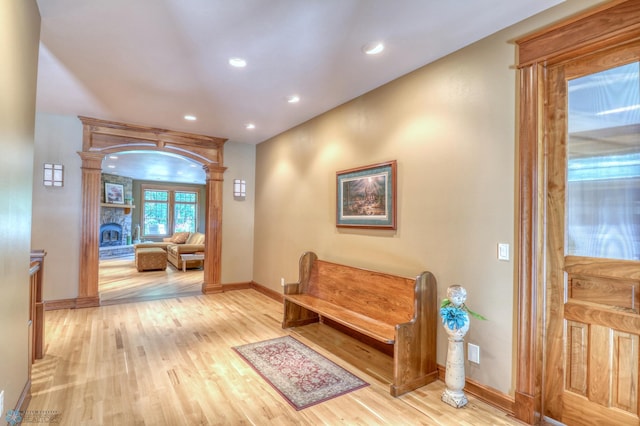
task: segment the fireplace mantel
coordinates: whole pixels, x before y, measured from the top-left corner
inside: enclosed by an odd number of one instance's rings
[[[104,203],[100,203],[101,207],[115,208],[119,208],[124,209],[124,214],[129,214],[131,210],[131,209],[135,208],[135,205],[127,204],[118,204]]]

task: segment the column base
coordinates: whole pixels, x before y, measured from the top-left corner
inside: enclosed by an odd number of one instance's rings
[[[205,294],[210,294],[221,293],[223,292],[223,288],[221,284],[203,283],[202,286],[202,293]]]
[[[457,391],[446,389],[441,396],[441,400],[449,405],[453,406],[455,408],[460,408],[465,406],[468,402],[467,398],[463,391]]]

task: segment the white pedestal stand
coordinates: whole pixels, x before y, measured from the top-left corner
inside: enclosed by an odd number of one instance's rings
[[[137,244],[141,242],[140,237],[140,226],[141,225],[137,224],[133,232],[132,239],[133,244]]]
[[[465,384],[464,345],[464,337],[469,329],[469,323],[468,314],[464,312],[466,319],[465,323],[462,327],[451,329],[445,322],[444,327],[449,336],[448,341],[448,349],[446,361],[446,369],[445,380],[446,388],[442,395],[441,400],[446,403],[456,408],[460,408],[466,405],[468,401],[463,391]],[[459,307],[466,301],[466,290],[460,286],[450,286],[447,292],[448,298],[455,307]]]

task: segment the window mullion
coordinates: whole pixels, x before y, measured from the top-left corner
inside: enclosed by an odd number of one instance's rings
[[[169,191],[168,204],[168,213],[169,229],[171,230],[171,234],[175,233],[176,232],[175,228],[174,217],[174,207],[175,193],[174,189]]]

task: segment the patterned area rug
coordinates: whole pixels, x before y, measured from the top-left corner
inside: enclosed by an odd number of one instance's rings
[[[290,336],[284,336],[279,338],[240,346],[232,348],[240,355],[298,411],[300,410],[347,393],[368,386],[368,384]]]

